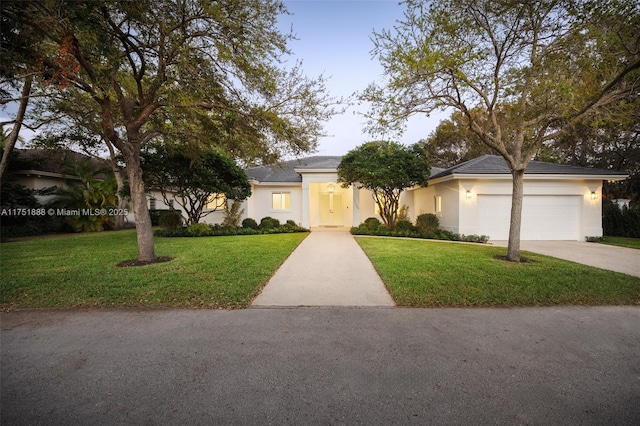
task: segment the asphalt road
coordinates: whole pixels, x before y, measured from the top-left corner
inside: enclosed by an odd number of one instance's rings
[[[493,309],[312,308],[223,311],[191,310],[106,310],[13,312],[1,314],[1,423],[9,425],[34,424],[187,425],[266,424],[464,424],[623,425],[640,424],[640,307],[556,307],[550,308]]]

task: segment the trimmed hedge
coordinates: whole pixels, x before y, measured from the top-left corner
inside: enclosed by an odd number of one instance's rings
[[[244,219],[242,228],[232,227],[227,227],[216,224],[212,225],[201,223],[189,225],[188,227],[182,226],[175,229],[164,229],[155,231],[154,235],[160,237],[192,237],[215,236],[248,235],[285,233],[308,232],[308,230],[299,226],[292,220],[287,221],[284,225],[280,225],[276,219],[270,218],[265,218],[264,222],[265,226],[259,227],[254,219]],[[277,227],[273,225],[277,222]]]

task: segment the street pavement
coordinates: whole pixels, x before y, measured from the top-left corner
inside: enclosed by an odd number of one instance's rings
[[[640,424],[640,306],[620,307],[551,307],[500,309],[411,309],[375,307],[219,310],[127,310],[20,311],[0,314],[1,334],[0,416],[2,425],[46,424],[143,425],[352,425],[423,424],[480,425],[636,425]]]

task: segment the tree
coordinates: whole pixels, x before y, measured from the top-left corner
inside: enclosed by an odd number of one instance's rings
[[[459,111],[454,111],[449,119],[441,121],[434,131],[425,139],[419,141],[426,153],[432,165],[443,168],[448,168],[461,163],[485,154],[497,154],[496,151],[481,142],[477,135],[470,130],[465,116]]]
[[[56,197],[50,202],[51,206],[71,210],[89,210],[90,214],[69,215],[67,222],[77,232],[99,232],[112,227],[113,217],[109,215],[108,209],[116,206],[116,182],[108,168],[96,166],[96,164],[89,159],[68,165],[71,175],[80,179],[78,180],[68,180],[66,188],[57,188],[54,193]]]
[[[153,237],[140,159],[141,148],[159,137],[171,134],[184,137],[185,143],[216,143],[241,159],[273,161],[286,152],[296,154],[312,150],[323,133],[321,123],[332,115],[334,101],[326,97],[323,78],[309,79],[303,76],[300,66],[287,68],[283,58],[288,54],[287,43],[292,37],[277,30],[277,16],[287,11],[279,0],[201,0],[113,1],[107,2],[91,0],[79,1],[45,0],[28,2],[4,0],[2,6],[3,21],[12,22],[10,28],[17,34],[26,29],[37,33],[49,49],[31,49],[29,45],[21,45],[16,53],[22,58],[35,57],[46,71],[46,82],[61,90],[83,94],[91,99],[93,107],[89,113],[100,117],[101,136],[118,150],[125,162],[137,232],[139,260],[146,263],[155,259]]]
[[[246,173],[231,160],[218,152],[214,151],[201,152],[197,157],[190,157],[184,154],[179,150],[161,145],[153,145],[150,150],[145,151],[141,154],[147,184],[152,187],[157,187],[161,192],[166,205],[170,205],[170,199],[175,200],[187,214],[186,224],[194,224],[199,222],[201,218],[221,208],[225,208],[228,199],[239,200],[245,200],[251,193],[251,187]],[[205,212],[204,208],[213,204],[213,208]]]
[[[396,223],[398,215],[400,194],[405,189],[417,185],[426,186],[430,175],[430,167],[428,159],[423,149],[417,144],[407,147],[395,142],[383,141],[374,141],[365,143],[348,152],[342,159],[338,167],[338,180],[345,187],[352,185],[372,191],[374,199],[379,209],[381,218],[387,227],[392,230]]]
[[[407,117],[448,107],[461,112],[466,118],[469,129],[485,144],[500,154],[510,167],[513,179],[512,204],[507,258],[512,261],[520,261],[520,235],[524,173],[530,161],[544,143],[553,143],[574,126],[599,114],[637,88],[640,64],[640,41],[637,30],[640,26],[639,4],[632,0],[582,0],[525,2],[510,0],[436,0],[427,4],[418,0],[407,0],[404,19],[392,29],[374,33],[374,56],[379,59],[385,71],[386,81],[382,86],[371,84],[359,98],[372,103],[367,129],[373,133],[392,130],[401,131]]]

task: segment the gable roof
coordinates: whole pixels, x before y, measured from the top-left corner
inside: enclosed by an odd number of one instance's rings
[[[249,178],[261,182],[302,182],[302,176],[295,170],[304,170],[325,169],[329,171],[334,171],[336,170],[343,156],[314,156],[305,158],[287,161],[274,165],[253,167],[245,170]]]
[[[495,155],[484,155],[441,171],[432,175],[430,179],[440,178],[452,175],[467,175],[512,174],[506,161],[503,157]],[[527,167],[524,175],[556,175],[579,176],[590,176],[615,177],[623,178],[627,176],[625,172],[561,164],[538,161],[531,161]]]

